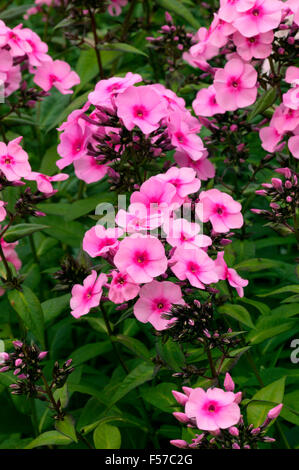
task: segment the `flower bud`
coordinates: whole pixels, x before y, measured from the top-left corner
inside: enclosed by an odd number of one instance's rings
[[[176,391],[172,391],[172,393],[177,402],[181,405],[182,405],[183,407],[188,400],[188,396],[187,396],[184,394]]]
[[[179,412],[174,412],[173,415],[178,421],[184,424],[185,424],[189,423],[189,419],[188,417],[185,413]]]
[[[174,440],[171,440],[170,443],[174,446],[180,448],[188,448],[188,443],[186,441],[178,439]]]
[[[235,384],[231,377],[229,373],[226,373],[224,381],[224,387],[226,391],[228,391],[233,392],[235,388]]]
[[[280,404],[270,410],[268,413],[267,417],[271,420],[272,420],[276,419],[279,415],[283,406],[283,404]]]

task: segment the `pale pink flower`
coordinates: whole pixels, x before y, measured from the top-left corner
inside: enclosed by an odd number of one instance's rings
[[[62,173],[51,176],[45,175],[41,173],[35,172],[31,172],[25,179],[27,180],[36,181],[38,190],[43,193],[48,194],[53,193],[54,189],[51,183],[53,182],[64,181],[69,178],[69,175],[67,174]]]
[[[215,261],[215,265],[219,279],[223,280],[227,280],[232,287],[236,288],[237,292],[240,297],[244,297],[244,291],[243,287],[248,286],[248,280],[241,278],[235,270],[231,268],[229,268],[224,260],[224,252],[219,252]]]
[[[104,178],[108,170],[108,166],[102,163],[93,157],[88,155],[83,155],[85,156],[79,158],[74,161],[74,168],[77,178],[83,180],[85,183],[90,184],[99,181]]]
[[[0,201],[0,222],[4,220],[6,217],[6,212],[5,208],[6,202],[2,201]]]
[[[142,77],[138,74],[133,74],[132,72],[128,72],[125,77],[112,77],[106,80],[102,80],[97,83],[93,92],[91,92],[88,96],[89,101],[94,105],[103,107],[112,111],[114,108],[114,99],[117,95],[122,93],[129,87],[137,83],[142,81]]]
[[[297,135],[289,138],[288,143],[288,147],[294,158],[299,159],[299,135]]]
[[[294,86],[296,87],[291,88],[288,92],[283,95],[283,102],[285,106],[294,110],[295,110],[299,109],[299,86]]]
[[[60,60],[51,61],[44,62],[37,68],[37,72],[35,73],[33,81],[45,91],[47,92],[54,86],[63,94],[71,94],[74,92],[69,89],[80,83],[80,78],[76,72],[71,70],[71,68],[68,63]]]
[[[219,14],[214,13],[214,18],[209,29],[210,38],[209,41],[214,45],[218,47],[222,47],[226,45],[227,42],[230,35],[236,31],[235,27],[229,22],[227,22],[220,18]]]
[[[185,219],[179,218],[181,219],[169,219],[168,223],[164,224],[163,228],[167,235],[167,241],[171,246],[176,247],[182,247],[187,249],[191,249],[210,246],[212,244],[212,240],[207,236],[203,234],[200,234],[200,224],[190,222]]]
[[[205,27],[201,27],[197,32],[193,39],[195,43],[190,49],[189,52],[185,52],[183,55],[183,59],[187,61],[191,65],[205,70],[209,68],[209,64],[206,62],[218,54],[219,48],[211,42],[211,36],[210,32]]]
[[[23,177],[27,177],[31,172],[31,168],[28,159],[28,155],[22,148],[19,144],[23,137],[19,137],[6,144],[0,141],[0,169],[4,174],[8,181],[16,181]]]
[[[13,67],[6,72],[5,87],[5,88],[4,92],[6,97],[10,96],[13,92],[19,89],[21,82],[22,76],[21,71],[21,67],[18,65]]]
[[[292,84],[299,85],[299,67],[291,66],[287,68],[286,72],[285,81]]]
[[[167,215],[174,207],[174,199],[176,195],[176,189],[174,185],[170,183],[162,181],[158,176],[153,176],[144,182],[141,186],[139,191],[133,192],[130,198],[130,203],[140,203],[144,205],[150,212],[150,216],[158,213],[162,215],[165,214]]]
[[[254,5],[255,1],[256,0],[220,0],[220,3],[219,16],[221,19],[230,23],[232,22],[239,17],[240,13],[240,11],[242,11],[242,5],[244,9],[245,8],[250,8]],[[241,10],[240,9],[241,6]]]
[[[139,295],[140,296],[134,306],[134,314],[139,321],[143,323],[151,323],[158,332],[167,328],[171,325],[170,321],[161,316],[168,313],[171,311],[172,305],[184,305],[185,303],[182,297],[181,287],[171,282],[167,281],[160,282],[156,281],[152,281],[141,288]]]
[[[274,29],[279,25],[282,17],[282,13],[283,3],[277,0],[255,0],[254,4],[248,7],[248,4],[244,6],[243,11],[233,22],[233,25],[238,29],[240,33],[247,37],[255,36],[261,33],[265,33]]]
[[[217,103],[216,98],[216,91],[213,85],[212,85],[207,88],[203,88],[200,90],[198,92],[195,99],[192,104],[195,113],[199,116],[205,116],[209,117],[218,114],[222,114],[226,111]]]
[[[59,169],[62,169],[71,164],[76,160],[80,159],[87,155],[87,146],[91,135],[91,131],[89,127],[85,122],[81,120],[80,122],[74,122],[69,125],[60,136],[60,142],[57,148],[57,153],[61,156],[61,160],[58,160],[56,163]],[[86,162],[88,166],[89,162]]]
[[[208,153],[209,152],[205,151],[202,158],[196,161],[192,160],[185,152],[178,151],[174,154],[174,158],[177,164],[181,167],[190,167],[196,171],[197,177],[201,180],[205,181],[210,178],[214,178],[215,174],[215,168],[213,164],[209,161],[208,157]]]
[[[120,209],[117,214],[115,220],[118,225],[124,229],[127,233],[133,233],[151,230],[160,227],[164,219],[162,215],[154,211],[149,210],[145,205],[146,204],[135,202],[137,203],[130,204],[127,211]]]
[[[262,144],[263,149],[269,152],[274,152],[277,146],[282,139],[283,135],[284,134],[279,133],[275,127],[269,126],[270,127],[265,127],[261,129],[260,128],[259,134]]]
[[[167,183],[171,183],[176,189],[176,195],[172,200],[181,204],[182,204],[187,196],[191,194],[195,193],[200,189],[201,183],[199,179],[197,179],[195,170],[187,167],[183,168],[171,167],[166,173],[157,175],[157,179],[158,178]]]
[[[299,109],[292,109],[285,106],[284,104],[280,104],[276,109],[273,115],[271,121],[269,125],[275,127],[278,132],[282,134],[289,131],[294,131],[299,124]]]
[[[237,52],[243,60],[248,61],[253,58],[262,59],[267,58],[271,54],[272,50],[272,43],[274,39],[274,35],[273,31],[269,31],[265,33],[261,33],[257,35],[250,37],[246,37],[238,31],[233,35],[233,41],[237,48]]]
[[[293,20],[298,26],[299,24],[299,5],[298,0],[286,0],[288,1],[284,3],[285,7],[290,9],[294,15]]]
[[[8,28],[1,20],[0,27],[0,47],[9,46],[11,55],[14,57],[19,56],[23,56],[32,51],[31,47],[26,40],[26,34],[25,34],[21,23],[12,29]]]
[[[235,394],[232,392],[227,392],[219,388],[209,388],[206,392],[201,388],[196,388],[191,391],[185,406],[185,413],[190,419],[194,419],[198,428],[202,430],[212,431],[216,431],[219,429],[226,429],[238,423],[240,419],[240,408],[235,402]]]
[[[2,238],[0,241],[3,252],[5,257],[8,262],[12,263],[17,271],[21,270],[22,263],[17,254],[15,250],[16,245],[17,246],[19,242],[10,243],[4,242],[6,241]]]
[[[218,282],[218,276],[215,269],[214,261],[200,248],[194,249],[186,249],[181,247],[176,249],[173,256],[170,261],[171,269],[179,280],[183,280],[188,279],[191,285],[201,289],[205,289],[204,284],[209,284]]]
[[[113,16],[119,16],[121,13],[122,7],[127,5],[128,1],[129,0],[109,0],[108,8],[107,9],[110,15]]]
[[[126,273],[122,273],[115,270],[111,272],[112,278],[109,288],[109,292],[108,296],[111,301],[116,304],[120,304],[128,301],[134,298],[138,295],[140,289],[139,285],[135,283],[133,279]]]
[[[251,64],[245,64],[242,60],[236,59],[232,59],[225,65],[224,69],[217,69],[214,80],[214,85],[216,92],[216,99],[218,104],[227,111],[231,111],[251,105],[255,102],[257,94],[257,89],[256,85],[257,79],[257,73]]]
[[[92,257],[102,256],[109,252],[112,248],[116,250],[119,244],[118,238],[122,236],[123,232],[121,228],[111,228],[105,229],[105,227],[99,224],[90,229],[86,232],[83,240],[83,250],[89,254]]]
[[[175,112],[179,109],[180,110],[185,111],[185,101],[183,98],[179,97],[171,90],[166,88],[164,85],[160,84],[154,84],[149,86],[154,89],[167,103],[168,112],[169,111]]]
[[[79,318],[84,315],[88,314],[91,308],[97,307],[99,305],[102,294],[102,290],[103,286],[107,283],[107,278],[106,274],[102,273],[98,276],[96,271],[92,270],[91,274],[83,280],[83,285],[77,284],[73,286],[72,291],[72,297],[70,301],[71,313],[75,318]]]
[[[135,282],[142,283],[152,282],[153,278],[165,273],[167,266],[167,260],[164,248],[162,244],[157,238],[150,236],[145,237],[133,234],[120,242],[118,250],[114,258],[114,262],[119,271],[128,273]]]
[[[40,38],[35,32],[28,28],[25,28],[22,30],[24,38],[29,45],[31,49],[27,54],[29,63],[32,66],[41,66],[43,62],[52,61],[51,57],[47,54],[48,50],[47,44],[40,39]]]
[[[243,224],[243,217],[241,213],[241,209],[242,207],[240,203],[236,201],[229,195],[216,189],[212,189],[210,190],[201,192],[199,199],[202,204],[196,208],[196,214],[202,222],[206,222],[210,221],[215,232],[220,233],[225,233],[232,229],[240,228]]]
[[[169,115],[168,128],[169,135],[171,139],[171,143],[175,146],[177,150],[182,151],[186,153],[195,161],[196,161],[203,157],[204,150],[204,146],[202,141],[200,137],[196,135],[196,131],[193,126],[193,122],[189,120],[188,115],[185,113],[176,112],[176,113]],[[190,122],[192,123],[190,127]],[[200,125],[198,129],[199,131]]]
[[[117,108],[117,114],[122,120],[128,130],[132,130],[135,126],[139,127],[144,134],[149,134],[155,130],[158,129],[160,121],[167,115],[167,105],[165,100],[161,100],[160,96],[152,87],[144,86],[135,87],[131,86],[126,89],[123,93],[118,95],[115,100]]]

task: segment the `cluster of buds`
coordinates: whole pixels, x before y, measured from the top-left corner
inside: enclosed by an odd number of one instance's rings
[[[11,187],[24,186],[25,184],[24,182],[20,181],[9,181],[1,170],[0,171],[0,191],[2,191],[7,187]]]
[[[42,90],[38,90],[37,88],[28,88],[28,83],[24,80],[21,85],[20,88],[20,94],[18,97],[19,102],[18,103],[18,107],[28,107],[33,108],[35,107],[37,102],[41,101],[46,97],[51,95],[47,92]]]
[[[239,410],[239,405],[242,399],[242,392],[234,393],[235,385],[230,375],[227,372],[224,382],[224,390],[217,388],[210,388],[206,392],[201,388],[194,389],[187,387],[183,387],[183,393],[175,391],[172,392],[174,397],[179,404],[185,407],[185,412],[174,412],[173,415],[179,422],[190,428],[200,430],[200,433],[195,435],[190,444],[184,440],[178,439],[170,441],[172,445],[179,448],[198,449],[254,449],[258,448],[259,443],[264,443],[275,442],[275,439],[266,435],[268,427],[280,414],[283,405],[279,404],[269,411],[265,420],[260,426],[255,428],[252,424],[245,424],[244,419]],[[223,409],[227,406],[227,410]],[[225,402],[224,397],[227,397]]]
[[[61,368],[57,360],[54,365],[52,374],[53,380],[50,388],[54,388],[58,389],[63,387],[69,375],[73,372],[74,368],[74,367],[70,366],[72,365],[72,359],[68,359]]]
[[[279,178],[272,178],[270,183],[263,183],[262,185],[263,189],[255,191],[257,192],[255,193],[262,196],[271,197],[270,210],[251,209],[253,213],[264,215],[267,219],[276,223],[285,223],[285,221],[295,216],[298,207],[299,195],[298,177],[295,172],[286,167],[287,168],[281,168],[274,170],[278,173],[284,176],[285,180],[283,181]]]
[[[82,284],[84,280],[90,272],[85,266],[79,263],[76,259],[69,255],[62,260],[61,265],[61,269],[52,275],[58,282],[58,283],[53,290],[60,291],[69,291],[76,284]]]
[[[25,217],[30,216],[39,217],[47,215],[39,210],[34,206],[39,203],[47,199],[53,195],[53,193],[46,193],[48,194],[36,192],[35,194],[32,193],[30,188],[28,186],[24,192],[17,201],[15,205],[16,216]]]
[[[158,31],[159,35],[158,37],[148,37],[146,38],[150,43],[151,48],[153,48],[155,57],[162,57],[166,59],[169,72],[173,72],[177,66],[177,62],[181,57],[183,52],[188,50],[191,46],[192,38],[193,37],[191,33],[186,32],[185,26],[175,26],[170,14],[166,11],[165,16],[166,24],[162,26],[160,30]]]

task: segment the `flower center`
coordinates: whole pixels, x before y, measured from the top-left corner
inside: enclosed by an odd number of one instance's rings
[[[148,253],[142,252],[144,253],[138,253],[136,256],[136,260],[139,265],[147,264],[146,263],[148,259],[147,254]]]
[[[208,410],[208,411],[213,413],[213,411],[214,413],[216,409],[214,405],[209,405]]]
[[[191,273],[197,273],[198,271],[198,265],[197,265],[194,263],[190,262],[188,268]]]
[[[57,77],[55,75],[51,74],[49,76],[49,80],[51,84],[52,84],[57,81],[59,81]]]
[[[141,119],[146,117],[147,113],[148,115],[146,108],[144,106],[138,105],[133,108],[133,112],[134,116]]]
[[[164,305],[161,301],[159,304],[158,302],[157,308],[159,309],[163,309],[164,307]]]
[[[185,137],[184,139],[184,135],[180,132],[177,132],[176,135],[176,137],[179,143],[184,143]]]
[[[252,15],[255,16],[259,16],[260,12],[259,9],[255,9],[252,11]]]
[[[224,214],[223,213],[223,209],[220,207],[217,208],[217,213],[220,215]]]

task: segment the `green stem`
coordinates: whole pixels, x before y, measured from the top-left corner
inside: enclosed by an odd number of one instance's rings
[[[127,375],[129,372],[129,370],[123,360],[121,356],[117,347],[117,346],[113,340],[113,332],[106,312],[102,304],[100,304],[100,307],[103,317],[107,330],[108,335],[112,345],[114,351],[118,359],[121,366],[126,373]]]
[[[91,9],[92,8],[88,8],[89,14],[91,20],[92,34],[93,32],[94,42],[94,48],[96,55],[99,69],[100,77],[102,80],[104,77],[104,73],[101,59],[101,55],[99,50],[98,47],[99,39],[98,41],[97,30],[96,22],[95,18],[94,13]]]
[[[2,261],[6,271],[7,277],[7,281],[11,282],[13,278],[12,272],[9,266],[5,256],[3,250],[1,243],[1,239],[0,241],[0,257]]]

